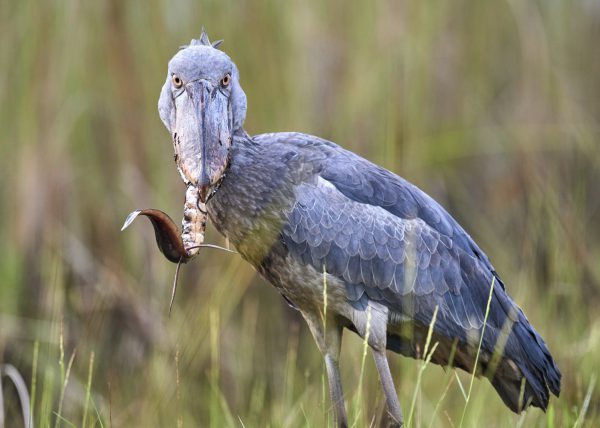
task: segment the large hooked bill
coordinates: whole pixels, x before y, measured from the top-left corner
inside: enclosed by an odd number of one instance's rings
[[[146,216],[150,220],[153,227],[158,248],[169,261],[177,264],[169,309],[170,314],[176,291],[180,265],[189,262],[203,247],[221,249],[232,253],[236,252],[213,244],[204,244],[206,225],[208,215],[205,204],[201,200],[199,190],[194,186],[187,186],[181,233],[173,220],[163,211],[156,209],[135,210],[128,215],[121,229],[123,231],[132,224],[134,220],[140,216]]]

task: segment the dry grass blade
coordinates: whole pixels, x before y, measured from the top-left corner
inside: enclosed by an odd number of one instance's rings
[[[88,376],[86,384],[85,397],[84,409],[81,426],[83,428],[87,427],[86,426],[88,411],[89,404],[91,395],[92,377],[94,362],[95,353],[92,351],[90,355],[89,365],[88,372]]]
[[[573,428],[577,428],[583,425],[584,420],[590,404],[597,378],[595,374],[591,378],[586,394],[581,407],[579,413],[578,417],[573,427]]]
[[[437,341],[429,351],[429,348],[439,308],[440,307],[436,306],[430,323],[423,353],[424,360],[421,364],[417,377],[414,390],[406,425],[407,428],[411,427],[415,407],[419,390],[420,390],[422,377],[423,373],[427,367],[438,345]]]
[[[16,389],[19,398],[24,425],[27,428],[32,426],[30,415],[31,416],[30,399],[26,384],[18,370],[12,364],[4,364],[0,366],[0,427],[4,427],[4,418],[3,393],[1,385],[2,377],[6,376],[11,380]]]
[[[75,356],[75,351],[73,351],[70,358],[65,371],[64,378],[61,388],[59,399],[58,408],[56,412],[55,428],[59,427],[59,420],[65,420],[62,415],[62,411],[65,393],[69,380],[71,370],[72,366]]]
[[[431,415],[430,416],[430,421],[429,428],[432,428],[434,424],[436,419],[437,413],[439,410],[440,406],[447,394],[455,378],[451,376],[447,376],[447,379],[446,386],[437,402]]]
[[[481,334],[473,367],[473,371],[470,380],[469,388],[466,397],[465,405],[463,409],[459,426],[462,428],[463,423],[467,408],[471,397],[471,393],[473,385],[477,370],[481,348],[489,314],[495,283],[495,276],[492,276],[492,282],[491,282],[489,294],[486,306],[484,320],[481,332]]]
[[[32,427],[34,419],[34,411],[36,403],[37,385],[37,378],[39,351],[39,341],[36,340],[34,344],[32,364],[31,390],[31,406],[29,414],[29,426]]]
[[[361,348],[362,348],[359,379],[355,404],[355,417],[352,426],[359,426],[361,414],[361,410],[363,403],[363,384],[365,373],[365,367],[366,359],[369,347],[368,342],[369,342],[372,320],[372,310],[369,305],[366,310],[367,314],[365,336],[361,342],[362,344]]]

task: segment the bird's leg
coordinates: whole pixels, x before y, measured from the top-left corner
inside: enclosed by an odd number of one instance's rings
[[[324,354],[325,361],[328,378],[329,391],[332,404],[335,410],[335,415],[338,426],[343,427],[348,427],[345,405],[343,397],[343,393],[340,373],[339,368],[338,358],[334,358],[331,354]]]
[[[402,427],[404,423],[403,416],[401,408],[389,367],[385,351],[385,347],[383,350],[372,348],[372,351],[386,399],[387,406],[389,415],[393,418],[398,427]]]
[[[386,399],[388,414],[394,422],[391,426],[399,427],[403,427],[403,416],[390,371],[386,355],[387,341],[388,308],[374,301],[369,301],[368,308],[364,311],[356,311],[353,320],[354,326],[358,334],[365,340],[366,340],[372,351],[383,389]]]
[[[303,311],[301,311],[312,333],[319,348],[324,356],[328,379],[329,390],[331,402],[335,412],[335,422],[337,426],[346,428],[348,425],[340,373],[339,368],[339,358],[342,334],[342,326],[333,318],[329,318],[324,321],[314,314]]]

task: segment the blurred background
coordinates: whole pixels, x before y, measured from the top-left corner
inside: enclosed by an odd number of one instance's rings
[[[536,408],[520,416],[508,412],[487,380],[476,381],[463,426],[598,426],[600,422],[600,315],[600,4],[597,0],[399,1],[145,0],[61,1],[6,0],[0,3],[0,360],[16,366],[29,386],[35,426],[165,427],[170,426],[319,427],[331,424],[323,361],[302,319],[240,257],[207,250],[182,270],[172,315],[167,315],[174,267],[158,252],[150,226],[143,220],[122,234],[119,229],[128,213],[137,208],[160,208],[180,222],[185,190],[175,168],[170,138],[159,119],[156,106],[169,58],[205,28],[212,39],[225,39],[222,49],[237,63],[249,104],[245,129],[250,133],[298,130],[327,138],[409,179],[443,204],[488,254],[513,296],[547,342],[563,374],[562,393],[545,414]],[[390,362],[405,412],[415,397],[414,426],[459,426],[469,377],[429,366],[416,386],[421,363],[396,355]],[[346,332],[341,365],[351,423],[366,427],[379,419],[384,402],[370,355],[363,361],[361,340]],[[21,426],[16,390],[6,380],[2,381],[8,426]],[[207,242],[223,245],[223,239],[209,226]]]

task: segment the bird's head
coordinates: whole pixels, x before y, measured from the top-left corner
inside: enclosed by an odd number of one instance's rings
[[[176,163],[182,178],[187,185],[197,187],[204,202],[211,192],[221,178],[228,164],[233,135],[244,132],[243,127],[246,111],[246,97],[240,85],[237,67],[225,53],[217,49],[221,42],[211,43],[203,30],[200,39],[191,41],[190,45],[184,47],[169,61],[167,77],[159,98],[158,107],[161,119],[171,134],[174,146]]]
[[[201,38],[184,47],[169,61],[166,81],[162,88],[158,103],[160,117],[172,136],[177,167],[183,180],[187,186],[182,229],[178,228],[171,218],[162,211],[154,209],[136,210],[128,216],[122,229],[126,228],[140,215],[146,216],[151,220],[159,248],[169,260],[179,265],[192,259],[202,247],[217,247],[213,245],[203,243],[207,217],[206,203],[222,177],[228,165],[233,138],[236,134],[245,135],[243,127],[246,111],[246,97],[240,86],[238,71],[235,65],[225,53],[217,49],[221,42],[211,43],[203,29]],[[173,292],[173,297],[178,277],[176,273]]]

